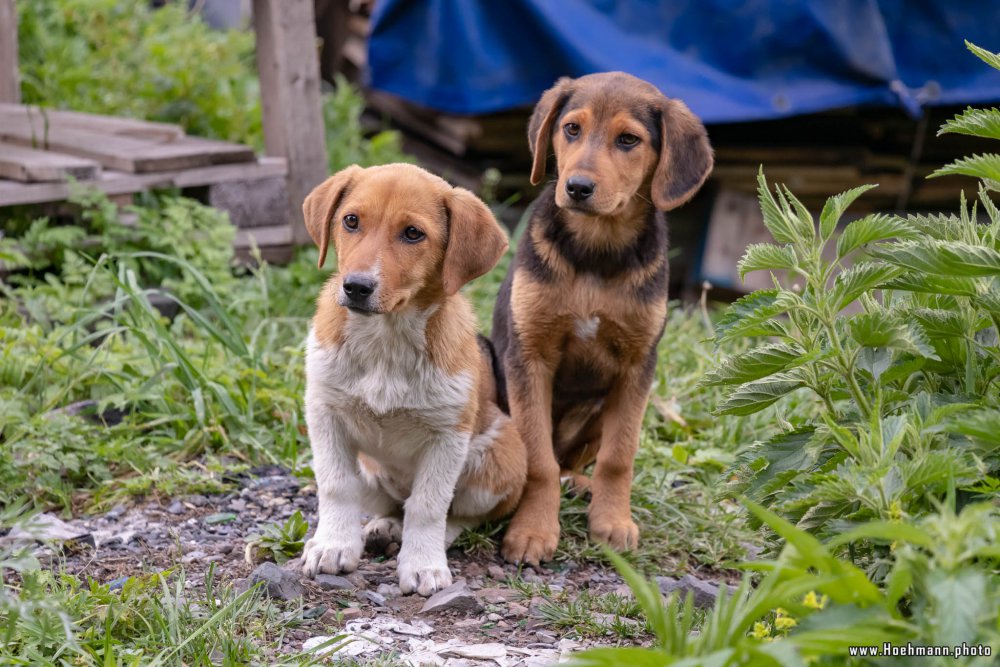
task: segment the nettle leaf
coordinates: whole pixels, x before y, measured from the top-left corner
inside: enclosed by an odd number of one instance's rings
[[[785,373],[781,373],[746,383],[733,390],[720,404],[715,413],[721,415],[749,415],[760,411],[769,406],[784,396],[804,386],[803,382],[796,376]]]
[[[994,154],[982,154],[960,159],[934,171],[927,178],[931,178],[949,175],[963,175],[990,181],[1000,181],[1000,155]]]
[[[968,49],[987,64],[995,69],[1000,70],[1000,54],[994,53],[988,50],[978,46],[966,40],[965,44]]]
[[[790,245],[781,246],[765,243],[749,244],[738,266],[740,278],[744,280],[747,273],[758,270],[791,270],[797,267],[797,261],[794,251]]]
[[[794,307],[800,302],[799,297],[789,290],[777,289],[758,290],[733,302],[716,325],[716,339],[720,342],[746,336],[757,336],[780,335],[783,331],[783,327],[772,319]]]
[[[971,277],[1000,275],[1000,252],[987,247],[977,246],[958,241],[922,240],[924,241],[905,241],[873,248],[871,254],[890,263],[910,269],[949,276],[966,276]]]
[[[937,358],[924,333],[917,324],[904,322],[886,312],[859,313],[848,321],[852,338],[863,347],[899,349],[932,359]]]
[[[973,641],[977,637],[980,617],[987,609],[986,591],[990,588],[983,572],[970,566],[954,572],[935,570],[928,573],[926,585],[928,596],[934,603],[929,618],[932,634],[932,644],[955,646]]]
[[[989,109],[975,109],[969,106],[963,113],[948,121],[939,129],[937,136],[948,133],[954,133],[994,139],[1000,139],[1000,109],[993,108]]]
[[[960,218],[954,214],[911,214],[906,217],[907,224],[922,238],[929,239],[946,240],[958,237],[963,224]]]
[[[968,325],[960,313],[947,310],[924,308],[910,310],[910,314],[919,322],[923,330],[932,338],[962,337],[966,334]]]
[[[849,305],[863,294],[882,285],[903,273],[902,268],[888,264],[869,262],[861,262],[844,271],[835,279],[832,290],[832,297],[838,311]]]
[[[820,215],[820,233],[823,240],[829,239],[835,230],[838,222],[846,210],[856,199],[869,190],[878,187],[874,183],[853,188],[827,199]]]
[[[820,452],[820,447],[809,446],[815,435],[815,429],[809,428],[801,430],[777,435],[758,447],[753,452],[765,467],[756,472],[747,490],[748,494],[755,499],[759,499],[771,492],[772,482],[779,477],[785,478],[783,473],[796,473],[812,468],[816,461]]]
[[[954,416],[946,422],[945,430],[950,433],[955,433],[967,436],[983,442],[995,447],[1000,446],[1000,411],[988,409],[964,412]]]
[[[719,364],[718,368],[706,374],[701,383],[706,386],[739,384],[762,378],[784,370],[803,355],[803,350],[797,346],[780,343],[765,345],[748,351],[731,355]]]
[[[776,241],[783,243],[794,243],[799,240],[794,231],[794,224],[778,204],[768,187],[762,167],[758,174],[758,197],[762,213],[763,222]]]
[[[978,293],[975,280],[970,278],[909,272],[887,281],[882,287],[886,289],[892,289],[911,292],[934,294],[943,294],[975,297]]]
[[[876,241],[894,238],[907,239],[916,237],[916,233],[913,229],[904,219],[884,214],[872,214],[852,222],[847,225],[838,240],[837,246],[838,258],[842,258],[863,245]]]
[[[859,369],[869,372],[875,380],[879,380],[884,372],[889,368],[893,360],[893,354],[886,348],[879,348],[865,347],[860,350],[857,359],[856,364]]]
[[[995,315],[1000,316],[1000,291],[992,287],[990,290],[973,296],[972,303],[977,307]]]

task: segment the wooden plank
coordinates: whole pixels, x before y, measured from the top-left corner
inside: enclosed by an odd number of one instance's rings
[[[105,170],[98,179],[85,183],[89,187],[94,187],[110,195],[129,194],[159,188],[179,188],[196,187],[225,182],[287,176],[286,162],[280,158],[262,158],[257,162],[214,166],[176,171],[145,174],[136,174]],[[6,206],[64,201],[70,196],[70,185],[66,183],[20,183],[0,179],[0,207]]]
[[[288,188],[290,204],[290,220],[294,221],[295,241],[300,244],[312,243],[302,221],[301,204],[310,191],[327,176],[328,165],[321,105],[319,70],[313,0],[254,0],[253,5],[255,20],[257,65],[261,84],[262,109],[266,151],[268,155],[284,157],[288,162]]]
[[[0,139],[28,147],[64,153],[94,160],[107,169],[137,173],[178,170],[227,163],[252,161],[255,156],[250,147],[191,137],[168,142],[157,142],[129,137],[99,134],[79,129],[39,125],[26,118],[10,118],[0,125]]]
[[[12,118],[27,118],[36,127],[44,127],[47,122],[50,127],[56,127],[89,130],[99,133],[158,141],[171,141],[185,137],[185,132],[179,125],[129,118],[99,115],[87,113],[25,105],[0,103],[0,125]]]
[[[16,103],[20,101],[20,85],[18,59],[18,50],[17,21],[16,9],[14,0],[0,0],[0,102]]]
[[[24,182],[53,181],[64,181],[71,177],[78,180],[90,180],[98,177],[102,171],[100,165],[94,161],[63,154],[32,149],[0,142],[0,178]]]

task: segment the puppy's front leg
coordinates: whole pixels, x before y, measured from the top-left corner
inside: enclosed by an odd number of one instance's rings
[[[357,568],[364,546],[361,527],[362,503],[365,489],[358,469],[357,456],[344,427],[326,406],[311,406],[307,397],[306,416],[313,455],[313,465],[318,489],[318,525],[314,536],[305,544],[302,571],[308,577],[323,572],[327,573],[352,572]]]
[[[631,369],[618,379],[606,400],[600,448],[598,452],[592,482],[592,497],[589,508],[589,525],[592,538],[607,544],[619,551],[632,550],[638,545],[639,531],[631,516],[630,502],[634,460],[638,450],[643,418],[652,382],[654,364],[647,368]]]
[[[446,527],[448,514],[455,488],[468,450],[469,434],[454,432],[445,435],[429,445],[419,464],[411,493],[405,503],[402,545],[398,558],[399,589],[405,594],[416,592],[423,596],[428,596],[450,585],[452,581],[446,558]]]

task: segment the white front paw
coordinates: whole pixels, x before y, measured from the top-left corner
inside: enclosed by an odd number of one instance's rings
[[[446,588],[452,584],[452,578],[444,552],[431,556],[406,550],[405,545],[398,558],[398,573],[400,590],[404,594],[417,593],[422,596],[427,597],[442,589]]]
[[[321,573],[337,574],[343,572],[352,572],[357,569],[363,549],[363,542],[359,539],[340,539],[316,536],[311,539],[305,544],[302,562],[302,571],[304,575],[311,577]]]

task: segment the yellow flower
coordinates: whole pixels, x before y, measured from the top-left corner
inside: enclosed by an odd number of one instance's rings
[[[820,610],[824,608],[828,601],[827,595],[817,596],[815,591],[810,591],[805,596],[803,600],[803,605],[814,610]]]
[[[797,621],[789,615],[787,611],[779,607],[776,611],[776,616],[774,624],[776,630],[782,631],[786,631],[796,626],[797,625]]]
[[[755,623],[751,635],[754,638],[760,640],[766,640],[770,637],[771,631],[771,625],[765,622],[760,621]]]

